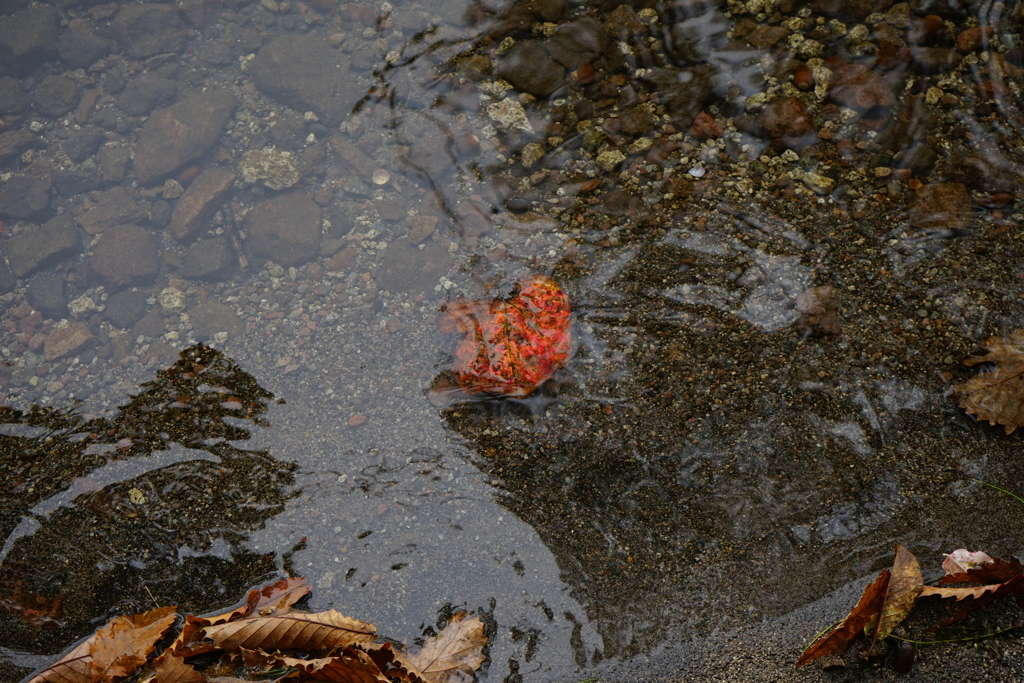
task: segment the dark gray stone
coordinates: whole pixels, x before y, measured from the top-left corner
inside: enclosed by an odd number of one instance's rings
[[[656,87],[661,100],[674,120],[676,128],[688,131],[694,119],[714,93],[712,84],[716,73],[715,67],[703,66],[696,66],[682,69],[674,68],[656,68],[647,70],[643,79]]]
[[[40,311],[46,318],[62,318],[67,317],[67,302],[65,281],[62,275],[49,273],[42,273],[32,278],[28,283],[26,299],[31,306]]]
[[[560,88],[564,84],[565,69],[550,56],[541,42],[533,40],[524,40],[516,45],[498,64],[497,69],[499,75],[509,81],[518,89],[540,98],[546,98]]]
[[[182,166],[199,158],[216,142],[237,105],[236,97],[229,90],[211,90],[155,112],[146,123],[136,145],[134,163],[136,178],[140,184],[149,185],[162,180]]]
[[[170,202],[162,199],[156,199],[153,203],[150,209],[150,222],[153,227],[161,229],[167,227],[171,220],[173,208]]]
[[[63,75],[53,75],[44,77],[35,90],[31,97],[33,105],[37,112],[47,117],[58,117],[68,112],[77,104],[81,88],[78,83]]]
[[[72,68],[87,68],[101,58],[110,53],[114,43],[108,39],[98,35],[93,31],[88,20],[82,19],[74,19],[69,23],[67,28],[57,41],[58,51],[61,59]]]
[[[397,239],[390,243],[384,255],[377,279],[383,289],[396,293],[424,293],[433,294],[433,289],[438,283],[441,276],[447,274],[453,263],[448,251],[439,243],[431,241],[425,242],[421,250],[406,239]]]
[[[0,259],[0,295],[9,293],[15,289],[16,285],[16,279],[7,263],[2,259]]]
[[[18,129],[0,134],[0,160],[5,161],[9,161],[18,157],[35,143],[37,136],[29,130],[25,129]]]
[[[234,271],[235,261],[234,253],[225,237],[213,238],[195,243],[187,254],[180,272],[182,277],[190,279],[199,279],[213,281],[223,281],[229,278]]]
[[[125,187],[116,186],[102,194],[95,205],[78,218],[79,222],[88,233],[93,235],[118,225],[140,221],[146,217],[146,209],[135,200]]]
[[[37,229],[23,232],[11,238],[7,246],[7,253],[11,268],[16,277],[23,277],[46,265],[78,254],[81,249],[81,241],[79,233],[70,214],[55,217]]]
[[[104,147],[98,151],[96,162],[99,164],[101,177],[104,182],[118,183],[124,178],[128,164],[130,161],[130,150],[126,147]]]
[[[108,296],[105,303],[104,316],[117,327],[126,329],[131,327],[143,317],[146,307],[147,292],[135,289],[130,289]]]
[[[591,62],[607,48],[609,40],[599,22],[591,18],[583,18],[578,20],[560,25],[555,31],[547,42],[546,49],[553,58],[568,70],[574,70],[581,64],[585,62]]]
[[[25,73],[56,55],[59,29],[57,11],[52,5],[40,4],[15,13],[0,20],[0,72],[11,73]]]
[[[139,116],[147,114],[152,111],[155,107],[168,105],[173,103],[177,94],[177,83],[153,71],[148,71],[131,81],[118,99],[118,107],[125,113],[132,116]]]
[[[201,341],[211,338],[219,332],[226,332],[229,339],[241,336],[244,332],[245,327],[244,323],[230,307],[216,302],[208,302],[191,309],[188,314],[193,327],[193,334],[196,339]]]
[[[163,316],[159,308],[155,308],[150,310],[132,326],[131,333],[133,338],[140,336],[152,338],[156,338],[162,336],[165,330],[165,324]]]
[[[123,225],[105,231],[93,250],[93,254],[89,261],[89,266],[103,285],[117,289],[133,284],[146,283],[152,280],[159,271],[160,261],[153,233],[135,225]]]
[[[93,155],[106,141],[106,135],[104,130],[96,126],[84,126],[80,130],[72,131],[64,144],[65,153],[75,162],[80,162]]]
[[[19,81],[9,76],[4,76],[0,78],[0,114],[15,114],[23,111],[30,105],[30,98],[23,90]]]
[[[210,218],[232,190],[236,177],[234,173],[217,167],[213,167],[205,170],[196,177],[182,196],[176,203],[171,216],[170,231],[174,238],[181,241],[193,239],[199,231],[208,225]]]
[[[285,266],[298,266],[316,257],[319,248],[321,235],[321,208],[301,191],[293,191],[264,201],[252,209],[246,216],[244,224],[249,238],[250,249],[255,256],[263,257]]]
[[[58,170],[53,173],[52,179],[56,195],[61,198],[68,198],[98,189],[102,184],[99,178],[92,174],[73,170]]]
[[[31,219],[40,217],[46,210],[49,199],[49,192],[52,186],[50,180],[36,178],[25,175],[14,175],[0,187],[0,215],[18,219]]]
[[[276,39],[262,48],[250,66],[250,73],[257,88],[263,93],[299,110],[306,109],[314,111],[321,120],[331,127],[337,126],[350,112],[354,104],[362,97],[364,89],[348,70],[340,53],[332,48],[322,39],[301,35],[287,34]]]
[[[177,53],[183,48],[186,37],[186,31],[173,7],[168,4],[153,4],[125,5],[111,23],[110,28],[112,34],[124,47],[129,56],[137,58],[144,58],[163,53]]]

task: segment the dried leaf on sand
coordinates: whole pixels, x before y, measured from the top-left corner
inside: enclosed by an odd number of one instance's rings
[[[962,365],[972,366],[984,363],[995,363],[994,369],[980,373],[966,382],[953,387],[960,406],[979,419],[989,421],[991,425],[1002,424],[1007,434],[1011,433],[1019,426],[1024,425],[1024,330],[1017,330],[1008,337],[991,337],[981,344],[988,352],[983,355],[970,355],[961,360]]]
[[[216,648],[229,650],[242,647],[250,649],[292,649],[315,650],[342,647],[355,643],[365,643],[375,640],[376,630],[372,624],[347,617],[334,610],[319,613],[290,612],[285,614],[265,617],[250,617],[202,628],[203,636],[213,641]]]
[[[206,678],[197,670],[185,662],[183,658],[168,650],[153,662],[154,675],[154,683],[206,683]]]
[[[247,666],[282,666],[293,667],[299,670],[303,680],[329,681],[335,683],[389,683],[389,680],[367,654],[356,646],[349,646],[333,657],[302,659],[258,651],[242,650],[243,660]]]
[[[888,636],[896,626],[908,616],[924,586],[922,573],[918,561],[914,555],[900,544],[896,544],[896,556],[892,570],[892,575],[886,593],[878,623],[872,642],[872,650]]]
[[[801,666],[813,660],[833,654],[840,655],[845,653],[852,642],[870,620],[881,612],[891,574],[890,570],[884,569],[879,574],[875,581],[867,586],[857,604],[840,625],[826,636],[807,649],[796,663],[796,666]]]
[[[131,675],[143,666],[157,643],[176,620],[175,606],[155,609],[146,613],[129,617],[115,617],[103,628],[98,631],[89,648],[91,658],[90,667],[94,681],[110,680]]]
[[[937,596],[941,598],[954,598],[958,601],[969,599],[979,600],[987,595],[992,598],[1007,594],[1024,592],[1024,576],[1018,575],[1003,583],[956,588],[945,586],[926,586],[921,593],[921,597],[930,596]]]
[[[476,670],[484,661],[483,649],[487,641],[484,631],[484,622],[478,617],[467,619],[467,612],[459,612],[454,615],[441,633],[427,640],[419,651],[407,657],[408,661],[414,666],[432,683],[446,683],[451,680],[462,681],[464,675]]]

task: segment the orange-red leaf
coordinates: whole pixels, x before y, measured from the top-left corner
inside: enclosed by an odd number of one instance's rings
[[[216,648],[230,650],[242,647],[250,649],[294,649],[315,650],[342,647],[355,643],[371,642],[376,636],[376,628],[371,624],[346,617],[334,610],[319,613],[290,612],[280,615],[249,617],[225,623],[208,626],[202,629],[203,636],[212,640]]]
[[[185,662],[183,658],[168,650],[154,661],[153,666],[155,677],[154,683],[206,683],[206,678],[197,670]]]
[[[880,613],[890,580],[891,572],[885,568],[879,574],[875,581],[867,586],[857,604],[840,625],[826,636],[807,649],[796,663],[797,667],[819,658],[834,654],[844,655],[852,642],[872,617]]]
[[[103,628],[98,631],[89,648],[91,658],[90,665],[93,681],[102,681],[131,675],[145,664],[156,643],[166,632],[176,620],[175,607],[164,607],[152,610],[146,613],[127,617],[115,617]]]
[[[1024,576],[1018,575],[1003,583],[957,588],[952,588],[943,586],[937,587],[925,586],[920,596],[937,596],[941,598],[954,598],[958,601],[969,599],[977,600],[988,594],[992,597],[1024,591]]]
[[[468,615],[465,611],[454,614],[441,633],[427,640],[418,652],[407,657],[408,661],[421,672],[432,683],[446,683],[450,680],[462,680],[464,674],[469,674],[478,669],[485,659],[483,649],[487,642],[484,632],[484,622],[478,617],[466,619]]]
[[[912,553],[900,544],[896,544],[896,555],[877,627],[872,640],[872,649],[889,635],[895,627],[905,619],[913,607],[924,586],[923,578],[918,561]]]
[[[997,584],[1004,583],[1021,574],[1022,570],[1022,563],[1015,558],[1005,559],[997,557],[966,571],[947,575],[940,579],[940,585],[947,585],[957,583]]]

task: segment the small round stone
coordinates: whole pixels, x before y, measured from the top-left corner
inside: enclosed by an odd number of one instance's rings
[[[383,169],[376,169],[372,174],[372,178],[373,182],[377,185],[384,185],[388,183],[391,178],[390,174],[387,170]]]

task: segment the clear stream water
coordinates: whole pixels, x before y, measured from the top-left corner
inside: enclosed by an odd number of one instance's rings
[[[238,1],[182,4],[180,33],[151,53],[118,32],[117,5],[58,4],[58,33],[87,29],[108,44],[95,63],[75,72],[64,53],[6,68],[31,103],[5,117],[5,129],[38,132],[30,154],[9,158],[3,179],[69,171],[100,180],[85,190],[56,182],[43,210],[5,220],[6,245],[53,217],[71,215],[82,244],[17,279],[2,299],[5,408],[1,441],[0,662],[5,680],[17,680],[113,616],[169,603],[200,613],[227,605],[286,571],[310,579],[313,609],[333,608],[373,623],[389,638],[410,642],[458,608],[488,613],[493,632],[485,681],[583,680],[686,640],[783,615],[890,564],[894,540],[914,550],[927,570],[957,546],[1019,556],[1022,508],[974,480],[1021,492],[1020,438],[967,417],[948,392],[972,373],[956,362],[984,338],[1017,329],[1022,313],[1018,200],[1020,32],[1016,3],[700,3],[638,3],[632,16],[612,4],[390,3],[371,5]],[[301,177],[292,190],[314,199],[321,228],[311,254],[290,265],[255,247],[252,219],[283,193],[242,177],[190,244],[165,229],[181,188],[109,173],[112,149],[135,150],[151,110],[216,87],[233,91],[239,104],[197,163],[238,171],[249,150],[289,151]],[[491,297],[532,272],[555,276],[573,303],[574,356],[550,382],[525,400],[445,400],[453,339],[436,331],[436,312],[455,296]],[[82,217],[119,185],[144,210],[129,219],[153,235],[159,256],[155,275],[120,287],[102,282]],[[310,82],[308,69],[260,77],[259,53],[284,35],[307,36],[340,60]],[[521,71],[555,79],[550,95],[527,95],[494,75],[518,44],[554,46],[574,68],[531,54]],[[82,115],[45,115],[44,77],[63,75],[97,97]],[[802,291],[833,286],[840,332],[819,336],[797,304]],[[182,264],[226,235],[247,267],[191,278]],[[47,359],[43,339],[79,323],[94,337],[69,354]],[[853,89],[870,107],[840,102],[835,83],[850,63],[879,77]],[[67,153],[78,132],[91,124],[100,129],[102,148],[76,160]],[[811,126],[801,130],[792,104],[775,123],[759,112],[786,97],[803,101]],[[158,74],[177,88],[164,100],[129,89],[147,74]],[[134,321],[110,317],[118,290],[142,292]],[[213,301],[232,311],[203,333],[195,310]],[[56,308],[34,318],[48,277],[61,283]],[[985,45],[958,44],[965,29],[992,26]],[[801,65],[816,79],[807,90],[792,85]],[[321,110],[324,88],[347,106]],[[149,104],[132,115],[125,91]],[[171,286],[185,303],[159,298]]]

